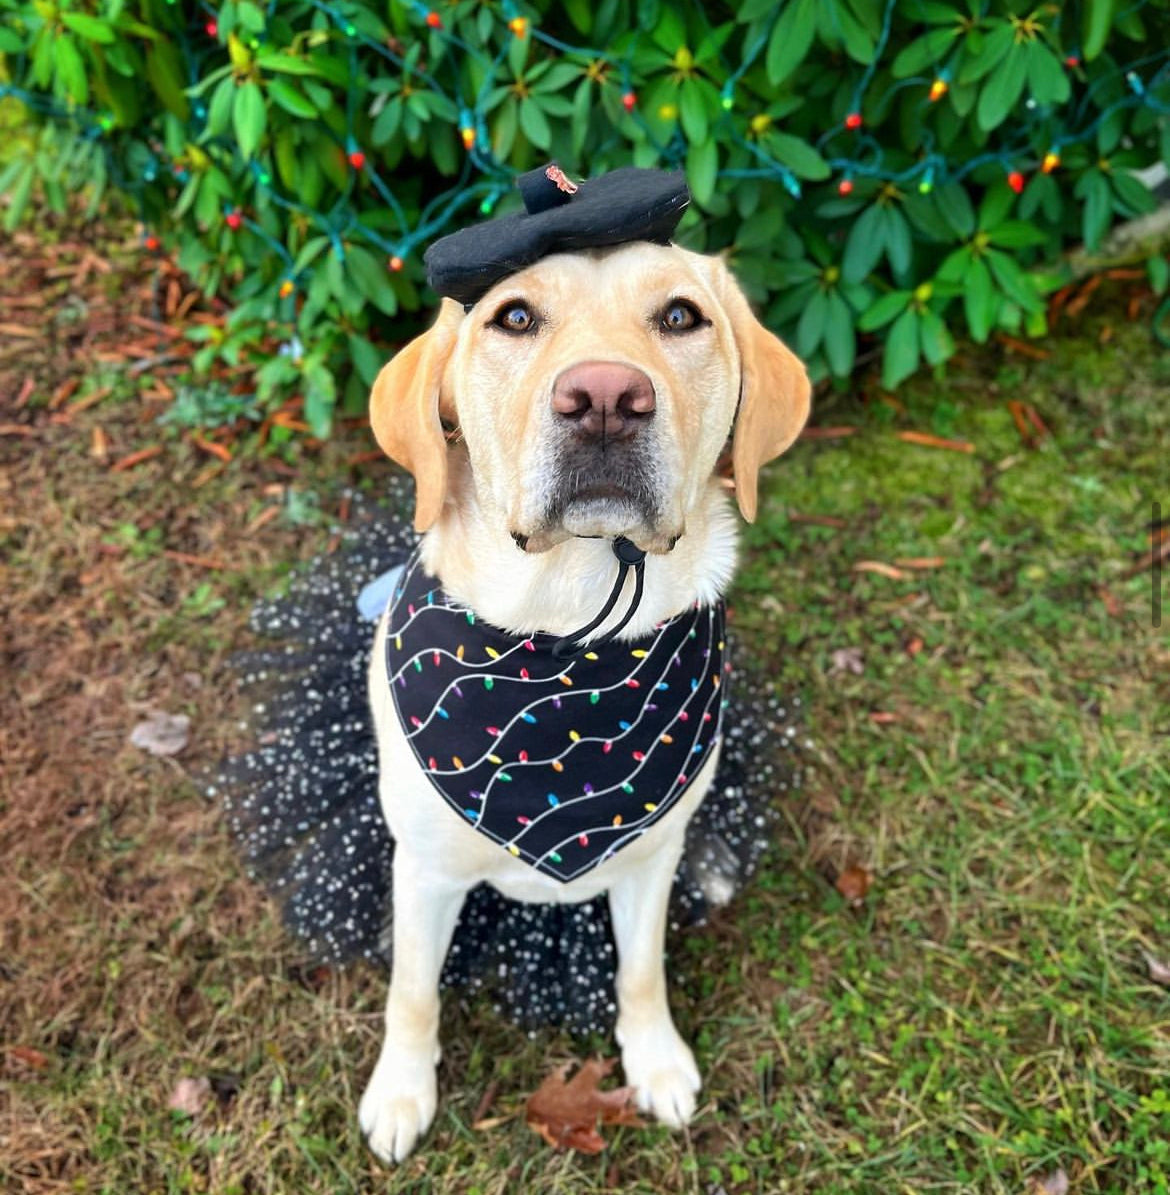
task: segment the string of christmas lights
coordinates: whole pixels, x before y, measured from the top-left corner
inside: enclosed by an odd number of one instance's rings
[[[349,75],[341,135],[322,119],[316,122],[344,155],[351,172],[343,195],[326,211],[316,210],[278,186],[264,150],[242,164],[252,185],[251,206],[258,214],[269,203],[296,215],[327,238],[338,260],[345,260],[345,242],[364,242],[384,256],[389,271],[400,272],[422,247],[457,223],[474,204],[486,216],[512,188],[516,170],[493,155],[487,100],[515,40],[531,39],[586,70],[590,62],[605,63],[604,80],[616,73],[623,108],[662,166],[683,166],[689,146],[676,119],[673,134],[663,142],[641,108],[634,65],[640,33],[620,56],[562,41],[543,30],[511,0],[484,9],[502,26],[499,50],[490,56],[458,35],[438,11],[417,0],[404,5],[422,37],[443,37],[448,49],[474,60],[482,81],[475,95],[449,94],[437,77],[360,27],[362,10],[323,0],[309,2],[348,50]],[[989,165],[998,165],[1012,191],[1022,192],[1030,174],[1058,171],[1065,149],[1090,142],[1104,123],[1122,110],[1141,107],[1162,116],[1170,113],[1170,103],[1158,95],[1170,82],[1170,49],[1163,49],[1100,73],[1059,116],[1067,123],[1051,129],[1043,150],[1036,150],[1036,133],[1054,114],[1030,98],[994,147],[959,163],[938,150],[935,132],[924,123],[920,151],[908,166],[890,166],[886,150],[869,130],[870,89],[890,38],[897,2],[886,0],[872,58],[857,78],[844,119],[826,128],[815,142],[838,194],[847,197],[861,180],[930,192],[935,187],[959,181]],[[454,111],[465,158],[452,186],[432,198],[413,221],[355,132],[363,100],[361,51],[377,58],[437,95]],[[724,80],[711,136],[746,153],[752,166],[724,165],[717,178],[777,181],[795,201],[803,197],[802,181],[763,142],[773,119],[750,108],[757,98],[744,83],[767,47],[785,6],[780,4],[744,47],[742,60],[733,67],[718,52]],[[41,116],[70,125],[84,140],[102,148],[110,176],[140,203],[144,189],[166,171],[181,185],[189,180],[187,167],[166,161],[159,144],[146,141],[137,178],[120,170],[124,142],[136,134],[118,130],[110,113],[61,105],[47,95],[0,83],[0,98],[10,95]],[[209,112],[201,97],[214,64],[226,73],[232,66],[220,60],[225,47],[216,10],[205,3],[197,23],[179,43],[192,97],[186,140],[238,163],[241,151],[229,135],[207,136]],[[281,267],[272,284],[280,300],[291,300],[311,266],[298,271],[291,251],[252,214],[225,202],[221,216],[228,230],[247,229],[268,245]],[[920,88],[923,113],[940,103],[953,87],[951,63],[940,59],[931,72],[900,79],[873,102],[883,111],[899,92]],[[371,225],[351,201],[358,181],[373,188],[397,225],[391,234]],[[1092,116],[1095,97],[1124,79],[1124,92]],[[1066,71],[1084,73],[1080,53],[1074,45],[1059,55]],[[251,51],[264,45],[268,26],[245,39]],[[278,0],[267,0],[266,22],[272,24]],[[143,237],[157,246],[157,234],[148,228]],[[1059,12],[1051,32],[1060,36]]]

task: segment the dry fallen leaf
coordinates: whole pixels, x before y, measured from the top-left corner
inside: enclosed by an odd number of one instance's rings
[[[857,906],[861,904],[872,885],[874,877],[872,872],[864,868],[855,865],[846,868],[838,875],[835,886],[840,894],[853,905]]]
[[[48,1058],[40,1051],[32,1047],[20,1045],[8,1046],[6,1051],[9,1059],[25,1067],[40,1071],[46,1069],[48,1065]]]
[[[159,711],[152,711],[148,718],[134,726],[130,736],[130,743],[157,756],[169,756],[178,754],[187,744],[189,739],[190,719],[187,715],[172,715]]]
[[[905,579],[906,575],[904,571],[883,562],[864,560],[855,563],[852,567],[852,571],[856,572],[875,573],[893,580]]]
[[[211,1083],[206,1077],[194,1078],[187,1077],[178,1080],[167,1102],[167,1109],[195,1117],[201,1110],[211,1092]]]
[[[1170,966],[1156,958],[1147,952],[1143,952],[1143,956],[1147,965],[1150,979],[1160,985],[1170,987]]]
[[[644,1123],[637,1115],[633,1101],[634,1089],[622,1086],[604,1092],[599,1085],[611,1072],[615,1064],[613,1060],[591,1059],[581,1064],[575,1075],[566,1081],[573,1064],[567,1063],[553,1071],[529,1099],[526,1106],[526,1122],[556,1149],[574,1149],[582,1153],[597,1154],[604,1149],[606,1141],[598,1131],[599,1125],[616,1124],[640,1126]]]
[[[1067,1195],[1069,1188],[1069,1181],[1067,1175],[1061,1167],[1043,1178],[1033,1177],[1030,1181],[1027,1195]]]
[[[861,649],[856,647],[835,649],[830,655],[831,665],[829,671],[830,676],[850,672],[856,675],[861,675],[864,670],[864,661]]]

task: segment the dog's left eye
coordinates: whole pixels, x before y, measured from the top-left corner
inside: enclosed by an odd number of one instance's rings
[[[525,302],[513,301],[502,306],[494,317],[492,323],[497,327],[511,333],[524,333],[532,330],[536,323],[536,318],[530,307]]]
[[[660,316],[660,325],[663,332],[676,333],[688,331],[696,327],[704,321],[700,312],[694,305],[684,300],[676,300],[668,304]]]

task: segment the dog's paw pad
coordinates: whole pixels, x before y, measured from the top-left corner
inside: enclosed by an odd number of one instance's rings
[[[394,1072],[379,1063],[359,1105],[359,1123],[371,1150],[385,1163],[400,1163],[408,1156],[429,1127],[435,1114],[437,1095],[433,1068],[427,1066],[425,1074],[419,1073],[421,1068],[409,1067]]]

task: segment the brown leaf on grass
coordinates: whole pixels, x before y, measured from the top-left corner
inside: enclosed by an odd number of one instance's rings
[[[161,454],[164,450],[162,445],[155,445],[141,449],[126,456],[115,462],[111,467],[111,472],[121,472],[143,463]]]
[[[1124,612],[1124,608],[1122,604],[1114,594],[1105,585],[1101,585],[1096,588],[1098,596],[1104,605],[1107,612],[1111,617],[1118,618],[1123,616]]]
[[[857,562],[852,566],[852,571],[857,572],[874,573],[895,580],[905,579],[905,572],[891,565],[882,562],[865,560]]]
[[[914,635],[907,643],[905,649],[908,655],[912,657],[917,656],[923,649],[924,645],[924,641],[919,635]]]
[[[895,558],[895,564],[900,567],[915,570],[930,570],[944,567],[947,562],[945,557],[934,556],[928,557]]]
[[[130,735],[130,744],[157,756],[172,756],[182,751],[189,741],[190,719],[187,715],[171,715],[161,711],[152,711],[149,717],[135,726]]]
[[[169,1097],[166,1105],[168,1109],[193,1117],[199,1114],[211,1093],[211,1083],[206,1077],[192,1078],[187,1077],[178,1080]]]
[[[1070,1188],[1068,1177],[1062,1167],[1043,1177],[1033,1176],[1029,1183],[1028,1190],[1028,1195],[1067,1195]]]
[[[8,1046],[6,1052],[9,1059],[24,1067],[39,1071],[45,1070],[48,1065],[48,1058],[40,1051],[32,1047],[19,1045]]]
[[[971,442],[944,438],[928,433],[913,431],[901,431],[896,433],[898,438],[908,443],[970,454],[975,452],[975,445]]]
[[[830,656],[831,665],[829,671],[829,675],[836,675],[850,672],[856,675],[861,675],[864,671],[864,658],[861,649],[856,647],[848,647],[834,650]]]
[[[110,448],[109,439],[104,430],[100,426],[96,425],[92,428],[91,439],[90,456],[99,461],[104,463],[108,457]]]
[[[854,434],[857,430],[855,426],[842,425],[826,427],[805,427],[801,432],[798,438],[802,440],[833,439],[847,437]]]
[[[226,566],[223,561],[218,559],[169,549],[165,549],[163,554],[166,558],[175,560],[179,562],[210,569],[222,569]]]
[[[224,445],[208,439],[195,432],[190,432],[190,440],[196,447],[226,463],[232,460],[231,451]]]
[[[1023,356],[1036,360],[1046,360],[1050,355],[1048,351],[1020,340],[1005,333],[999,333],[996,338],[999,342],[1011,351]]]
[[[878,725],[885,725],[892,724],[900,720],[899,714],[887,711],[874,711],[869,714],[870,721]]]
[[[488,1084],[471,1118],[473,1129],[484,1121],[498,1094],[500,1085],[498,1081],[494,1080]]]
[[[1150,980],[1162,986],[1170,987],[1170,965],[1161,961],[1147,952],[1142,953],[1147,966]]]
[[[862,867],[854,865],[844,869],[838,876],[835,885],[837,890],[851,905],[859,906],[872,886],[874,877],[872,872]]]
[[[604,1149],[606,1142],[598,1130],[599,1126],[614,1124],[640,1126],[644,1123],[638,1116],[633,1102],[634,1088],[619,1087],[604,1092],[599,1085],[611,1072],[615,1064],[614,1060],[590,1059],[582,1063],[574,1076],[566,1081],[573,1064],[567,1063],[555,1069],[526,1102],[526,1122],[555,1149],[573,1149],[583,1153],[596,1154]]]

